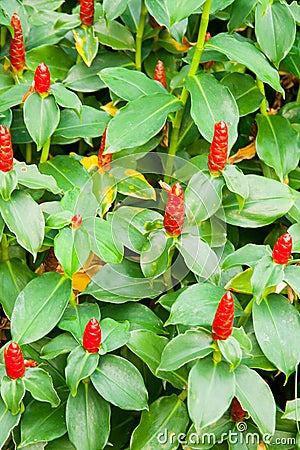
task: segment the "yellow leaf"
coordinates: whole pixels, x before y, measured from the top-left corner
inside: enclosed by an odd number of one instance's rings
[[[105,105],[101,106],[101,110],[102,109],[106,112],[112,116],[115,116],[118,111],[118,109],[115,105],[114,107],[114,103],[111,101]]]
[[[93,155],[88,157],[83,157],[80,162],[86,169],[89,172],[93,170],[98,167],[98,157],[97,155]]]
[[[240,149],[232,156],[228,159],[228,163],[231,164],[235,164],[240,162],[246,159],[246,160],[251,159],[256,155],[256,148],[255,141],[253,141],[247,146]]]

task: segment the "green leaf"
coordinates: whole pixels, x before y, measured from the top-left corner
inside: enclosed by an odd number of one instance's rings
[[[185,403],[178,398],[174,393],[171,396],[158,398],[155,402],[150,405],[149,411],[145,411],[142,413],[141,420],[138,426],[133,432],[130,446],[131,450],[142,450],[148,448],[152,450],[160,450],[164,447],[164,450],[171,450],[177,448],[178,444],[178,437],[182,433],[184,434],[188,425],[188,416]],[[172,430],[174,434],[174,439],[168,439],[169,435],[168,430]]]
[[[33,48],[26,53],[26,65],[30,70],[34,72],[38,64],[42,61],[46,64],[51,74],[51,79],[63,79],[67,76],[68,70],[73,66],[73,60],[61,47],[53,45],[45,45]],[[53,4],[53,0],[51,3],[46,3],[46,10],[49,10],[49,7]],[[63,60],[64,64],[59,63]],[[51,84],[51,91],[53,87]]]
[[[11,330],[13,339],[21,345],[35,341],[44,336],[53,329],[60,319],[68,303],[71,292],[71,281],[54,272],[46,273],[30,281],[17,298],[13,312],[11,322]]]
[[[224,177],[227,188],[232,192],[236,194],[238,201],[240,205],[240,209],[242,209],[244,205],[245,200],[249,195],[249,187],[247,182],[248,180],[240,169],[234,165],[227,164],[222,172],[223,177]]]
[[[200,7],[206,0],[190,0],[188,4],[184,4],[179,0],[146,0],[146,5],[149,12],[156,20],[160,25],[164,25],[170,29],[174,25],[184,19],[188,17]]]
[[[199,330],[188,330],[183,334],[178,335],[169,342],[162,353],[159,369],[161,370],[168,371],[175,370],[189,362],[206,356],[213,351],[211,346],[212,342],[211,334],[201,329]]]
[[[239,343],[233,336],[229,336],[226,340],[222,340],[218,341],[219,348],[224,358],[229,362],[230,366],[230,370],[234,370],[240,363],[242,359],[242,351]]]
[[[252,294],[253,290],[251,282],[252,274],[253,274],[253,270],[254,269],[250,268],[239,273],[235,276],[226,284],[225,288],[232,291],[247,294]]]
[[[111,223],[101,218],[92,218],[84,220],[84,226],[88,229],[91,246],[91,250],[104,261],[108,263],[118,264],[122,261],[123,257],[124,250],[121,242],[115,238],[112,231],[112,227]]]
[[[235,0],[231,6],[230,19],[228,23],[228,29],[231,34],[235,29],[236,29],[241,27],[249,15],[256,4],[258,0]]]
[[[39,151],[52,135],[58,126],[60,118],[60,111],[52,95],[45,97],[43,97],[36,93],[32,93],[24,104],[24,121],[28,131],[33,140],[37,145]]]
[[[232,421],[229,414],[225,413],[219,420],[208,426],[203,428],[198,434],[193,424],[189,429],[186,436],[185,440],[189,443],[190,448],[194,450],[205,450],[209,448],[221,449],[228,448],[224,446],[225,436],[232,434]],[[212,447],[214,441],[220,443],[219,445]],[[221,443],[221,442],[223,442],[223,447]],[[242,450],[241,448],[238,450]]]
[[[33,401],[28,404],[22,417],[21,430],[21,440],[20,447],[36,443],[38,441],[42,441],[46,442],[58,438],[66,433],[65,412],[65,403],[63,403],[56,408],[53,408],[48,404],[36,401]]]
[[[35,257],[42,244],[44,237],[44,218],[40,208],[30,195],[23,191],[14,191],[11,196],[10,200],[6,202],[0,197],[0,207],[2,216],[7,226],[16,236],[18,243]]]
[[[105,128],[109,121],[110,116],[106,113],[90,106],[84,105],[82,108],[80,119],[75,111],[68,109],[62,111],[59,123],[54,134],[54,136],[60,135],[66,138],[77,138],[81,137],[84,138],[89,137],[91,138],[101,136]]]
[[[71,278],[84,264],[87,260],[89,256],[90,252],[90,245],[88,233],[82,228],[77,229],[73,229],[66,227],[61,230],[54,240],[54,251],[56,256],[58,260],[61,264],[64,270],[65,274]]]
[[[18,414],[21,409],[21,403],[23,398],[25,394],[25,387],[24,383],[23,378],[12,379],[4,375],[1,382],[1,396],[5,403],[8,410],[14,415]]]
[[[91,318],[96,318],[99,322],[101,317],[99,308],[97,304],[89,303],[77,304],[79,305],[73,306],[69,305],[66,309],[62,318],[58,324],[59,328],[70,332],[80,344],[82,343],[83,335],[85,328],[87,324]]]
[[[143,174],[132,169],[127,169],[120,167],[115,167],[112,168],[111,172],[114,176],[118,184],[117,188],[120,193],[124,195],[147,200],[156,200],[156,194],[154,189],[147,181]]]
[[[57,183],[59,187],[65,191],[69,190],[75,187],[79,187],[81,188],[86,185],[90,178],[88,173],[81,163],[70,156],[64,155],[58,155],[44,163],[40,164],[39,168],[42,173],[53,176]]]
[[[73,32],[75,43],[75,47],[78,53],[81,57],[87,66],[90,67],[97,54],[98,48],[98,39],[95,35],[95,27],[85,27],[81,26],[73,30]]]
[[[30,270],[28,266],[16,258],[13,258],[8,260],[2,261],[0,264],[0,302],[8,318],[11,318],[12,313],[15,303],[16,299],[21,291],[24,289],[28,282],[32,280],[36,275]]]
[[[56,83],[51,85],[51,91],[53,94],[57,103],[61,106],[65,108],[68,108],[73,109],[80,115],[82,109],[82,105],[80,100],[78,96],[74,93],[66,88],[61,84]]]
[[[175,97],[168,94],[156,94],[144,96],[130,102],[120,110],[118,114],[110,121],[107,132],[107,142],[106,153],[113,153],[126,148],[132,148],[147,142],[161,130],[167,118],[168,113],[173,112],[182,108],[182,103]],[[128,127],[128,123],[133,125]]]
[[[0,397],[0,420],[1,424],[0,431],[0,447],[3,447],[9,436],[11,432],[18,424],[20,420],[21,416],[21,414],[19,413],[15,415],[12,415],[10,411],[6,408],[4,401]]]
[[[57,407],[60,403],[60,400],[53,386],[52,379],[48,372],[40,368],[27,368],[23,379],[26,388],[36,400],[50,403],[53,408]]]
[[[76,396],[78,386],[80,381],[90,376],[95,370],[98,364],[99,358],[99,353],[90,353],[85,350],[81,345],[72,350],[68,357],[65,371],[66,377],[66,382],[70,390],[72,397]]]
[[[288,174],[297,167],[300,155],[300,142],[294,129],[286,118],[279,116],[264,116],[259,114],[256,117],[258,128],[256,143],[257,154],[265,163],[273,168],[281,181],[284,181]]]
[[[238,107],[233,95],[228,88],[215,79],[213,75],[204,73],[192,77],[188,77],[186,85],[191,95],[192,106],[191,110],[191,114],[200,132],[205,139],[211,142],[214,134],[214,124],[222,120],[229,123],[228,130],[228,140],[229,150],[237,139],[237,127],[239,119],[239,112]],[[205,116],[205,120],[201,119]]]
[[[283,265],[275,264],[270,256],[265,256],[255,265],[251,279],[252,289],[253,287],[253,296],[258,303],[270,293],[275,291],[276,287],[283,279],[284,275],[283,270]]]
[[[130,337],[129,327],[129,322],[127,321],[124,323],[119,323],[114,320],[110,318],[106,318],[101,321],[100,324],[102,334],[102,338],[100,350],[100,355],[113,351],[125,345],[128,341]]]
[[[141,268],[143,273],[145,277],[154,278],[161,275],[167,271],[169,263],[169,249],[172,244],[172,240],[168,239],[164,230],[156,230],[149,235],[146,243],[141,253],[140,260]]]
[[[44,175],[39,172],[37,166],[32,164],[33,165],[27,165],[23,162],[19,162],[14,164],[14,170],[16,171],[18,178],[18,183],[31,189],[46,189],[52,193],[57,194],[61,192],[61,190],[58,186],[55,180],[52,176]]]
[[[225,54],[230,59],[236,62],[244,65],[254,72],[260,80],[268,84],[275,90],[283,94],[284,96],[284,91],[280,84],[279,75],[277,71],[270,64],[264,54],[255,47],[255,45],[246,40],[242,40],[235,35],[230,35],[226,33],[219,33],[219,34],[210,39],[206,44],[207,48],[212,49]]]
[[[261,4],[258,2],[255,12],[255,32],[257,40],[262,50],[269,59],[278,67],[280,62],[288,53],[294,43],[296,32],[296,26],[294,18],[286,3],[275,2],[270,4],[264,13],[263,13]],[[289,30],[288,34],[285,30]]]
[[[249,188],[249,195],[245,202],[243,209],[240,210],[236,196],[228,191],[223,192],[223,206],[227,223],[243,227],[256,228],[272,223],[278,218],[286,214],[293,205],[295,200],[293,191],[287,186],[277,181],[268,178],[255,175],[246,175]]]
[[[17,185],[18,181],[18,178],[15,170],[12,170],[8,172],[0,172],[0,194],[2,198],[4,201],[8,201],[10,198],[12,193],[15,189]]]
[[[254,331],[246,335],[248,336],[250,340],[252,345],[251,354],[246,356],[243,356],[242,360],[242,364],[245,365],[250,368],[256,368],[269,371],[273,371],[277,368],[266,358],[259,345],[255,335]]]
[[[199,360],[192,368],[189,375],[188,390],[188,406],[189,414],[197,431],[211,424],[220,418],[229,407],[235,394],[235,388],[234,384],[235,380],[234,373],[229,371],[229,366],[223,362],[215,364],[209,355],[207,358]]]
[[[0,112],[1,112],[5,111],[14,106],[20,105],[22,103],[22,99],[25,94],[29,89],[30,88],[30,84],[20,84],[11,87],[1,94],[0,103]]]
[[[68,333],[63,333],[50,340],[49,342],[42,347],[41,352],[41,359],[53,359],[59,355],[64,354],[71,352],[75,348],[76,348],[78,344],[72,336]]]
[[[166,93],[166,91],[162,84],[148,78],[144,73],[120,67],[114,68],[109,66],[98,73],[101,79],[110,90],[114,92],[117,96],[127,101],[131,101],[146,95],[153,95],[159,93]]]
[[[281,417],[285,419],[299,421],[300,413],[300,400],[298,397],[297,399],[289,401],[286,402],[286,405],[284,413]]]
[[[122,409],[129,410],[140,410],[147,409],[147,400],[148,396],[143,379],[139,371],[133,364],[121,357],[114,355],[105,355],[100,358],[99,364],[95,371],[91,376],[91,380],[98,393],[107,401]]]
[[[245,265],[251,267],[255,266],[257,262],[261,259],[266,256],[271,256],[271,252],[268,246],[262,245],[251,244],[247,244],[234,252],[228,255],[224,260],[222,264],[222,269],[227,270],[230,268],[242,265]]]
[[[295,371],[296,366],[300,360],[300,352],[298,344],[300,337],[300,319],[298,311],[291,305],[287,298],[277,294],[272,294],[259,305],[255,304],[253,308],[253,316],[254,328],[257,339],[265,355],[279,370],[285,374],[287,378]]]
[[[127,0],[115,0],[113,3],[109,0],[104,0],[103,5],[103,9],[107,20],[110,21],[118,17],[123,13],[127,6]]]
[[[286,283],[295,291],[298,296],[300,296],[300,267],[296,265],[289,265],[291,266],[286,266],[284,269],[284,276],[283,278]]]
[[[99,40],[100,44],[106,45],[116,50],[126,50],[135,51],[135,42],[133,37],[131,33],[125,26],[118,22],[114,20],[107,23],[105,19],[100,19],[95,23],[94,27],[96,35]]]
[[[271,391],[267,383],[254,371],[245,366],[241,365],[235,370],[236,388],[236,395],[244,410],[248,411],[248,412],[255,423],[258,427],[262,434],[267,433],[273,435],[275,431],[275,413],[276,405]]]

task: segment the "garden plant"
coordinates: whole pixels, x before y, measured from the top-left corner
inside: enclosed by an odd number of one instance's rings
[[[300,398],[297,369],[300,358],[300,87],[300,6],[296,0],[0,0],[0,449],[77,450],[128,449],[132,450],[217,449],[223,450],[300,449]]]

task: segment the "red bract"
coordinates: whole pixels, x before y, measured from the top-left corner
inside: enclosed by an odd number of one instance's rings
[[[42,94],[48,92],[48,91],[50,87],[50,73],[48,68],[46,64],[42,62],[37,66],[34,77],[34,86],[37,93]]]
[[[182,186],[177,181],[172,188],[165,182],[160,182],[161,187],[168,193],[168,199],[165,211],[164,220],[164,226],[167,234],[173,237],[179,236],[181,234],[184,222],[184,213],[185,215],[184,206],[184,192]]]
[[[2,125],[0,125],[0,171],[7,172],[11,171],[13,168],[13,151],[12,147],[11,136],[9,128],[6,128]]]
[[[226,165],[228,153],[228,129],[226,124],[223,120],[214,124],[214,134],[208,157],[208,167],[211,172],[218,172],[224,169]]]
[[[39,363],[38,362],[31,359],[27,360],[26,358],[24,361],[24,362],[26,369],[27,367],[32,368],[37,367]]]
[[[153,79],[159,82],[166,88],[167,88],[166,75],[165,71],[164,64],[161,60],[158,60],[158,61],[155,68]]]
[[[289,233],[285,233],[279,237],[276,243],[275,243],[272,255],[273,261],[278,264],[283,264],[283,265],[287,264],[291,254],[292,250],[292,237]]]
[[[244,420],[247,414],[247,413],[242,407],[239,401],[235,396],[232,401],[230,409],[230,413],[232,420],[236,422],[240,422]]]
[[[97,353],[100,347],[101,341],[101,331],[99,323],[97,319],[95,318],[91,318],[89,322],[87,324],[84,331],[83,340],[83,344],[82,344],[85,350],[86,350],[90,353]]]
[[[7,347],[9,348],[4,348],[4,357],[5,365],[7,376],[12,379],[16,379],[24,376],[26,370],[23,357],[22,352],[18,344],[13,342]]]
[[[223,296],[220,301],[212,324],[212,338],[215,340],[225,340],[231,335],[233,326],[234,316],[234,299],[231,293],[228,290]]]
[[[87,26],[89,26],[93,25],[94,21],[94,0],[80,0],[80,17],[81,23]]]
[[[82,224],[82,216],[79,214],[75,214],[72,218],[71,220],[70,227],[75,230],[79,228]]]
[[[110,170],[111,167],[112,155],[111,153],[104,155],[103,154],[104,151],[106,147],[106,139],[107,127],[106,127],[103,133],[99,150],[98,157],[98,167],[103,169],[105,172]]]
[[[11,25],[14,30],[14,37],[10,37],[10,61],[13,71],[18,73],[22,73],[25,66],[25,48],[24,44],[23,35],[20,19],[16,11],[12,16],[11,21]]]

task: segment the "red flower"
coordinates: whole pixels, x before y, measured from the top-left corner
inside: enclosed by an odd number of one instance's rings
[[[99,323],[97,319],[95,318],[91,318],[89,322],[87,324],[84,331],[83,340],[83,344],[82,344],[85,350],[86,350],[90,353],[97,353],[100,347],[101,341],[101,331]]]
[[[232,420],[236,422],[240,422],[244,420],[247,414],[247,413],[242,407],[239,401],[235,396],[232,401],[230,409],[230,413]]]
[[[273,260],[275,263],[284,265],[287,264],[291,254],[292,250],[292,236],[288,233],[284,233],[286,234],[281,235],[278,239],[274,246],[273,252],[272,254]]]
[[[25,48],[24,44],[23,35],[20,19],[16,11],[12,16],[11,21],[11,25],[14,30],[14,37],[10,37],[10,61],[13,71],[18,73],[22,73],[25,66]]]
[[[159,82],[166,88],[167,88],[166,75],[165,71],[164,64],[161,60],[158,60],[158,61],[155,68],[153,79]]]
[[[214,134],[208,157],[208,167],[211,172],[218,172],[224,169],[226,165],[228,153],[228,129],[226,124],[223,120],[214,124]]]
[[[165,182],[160,182],[162,189],[168,192],[168,199],[165,211],[164,220],[164,226],[167,234],[173,237],[179,236],[181,234],[184,222],[184,213],[185,215],[184,206],[184,192],[182,187],[180,183],[176,182],[172,188]]]
[[[9,348],[4,348],[4,357],[6,372],[11,379],[15,379],[20,378],[24,376],[26,370],[23,357],[22,352],[18,344],[13,342],[7,347]]]
[[[42,62],[37,66],[34,77],[34,85],[35,89],[38,94],[42,94],[48,92],[48,91],[50,87],[50,73],[48,68],[46,64]]]
[[[93,25],[94,21],[94,0],[80,0],[80,17],[81,23],[87,26],[89,26]]]
[[[38,362],[31,359],[27,360],[26,358],[24,361],[24,362],[26,369],[27,367],[32,368],[37,367],[39,363]]]
[[[79,228],[82,224],[82,216],[79,214],[75,214],[72,218],[71,220],[70,227],[75,230]]]
[[[11,171],[13,168],[13,151],[12,147],[11,136],[9,128],[6,128],[2,125],[0,125],[0,171],[7,172]]]
[[[220,301],[218,305],[212,325],[212,338],[215,340],[225,340],[231,335],[233,326],[234,316],[234,299],[231,292],[227,291],[223,296]]]
[[[103,154],[104,151],[106,147],[106,140],[107,126],[104,130],[102,137],[98,155],[98,167],[103,169],[105,172],[109,171],[111,167],[112,155],[111,153],[104,155]]]

